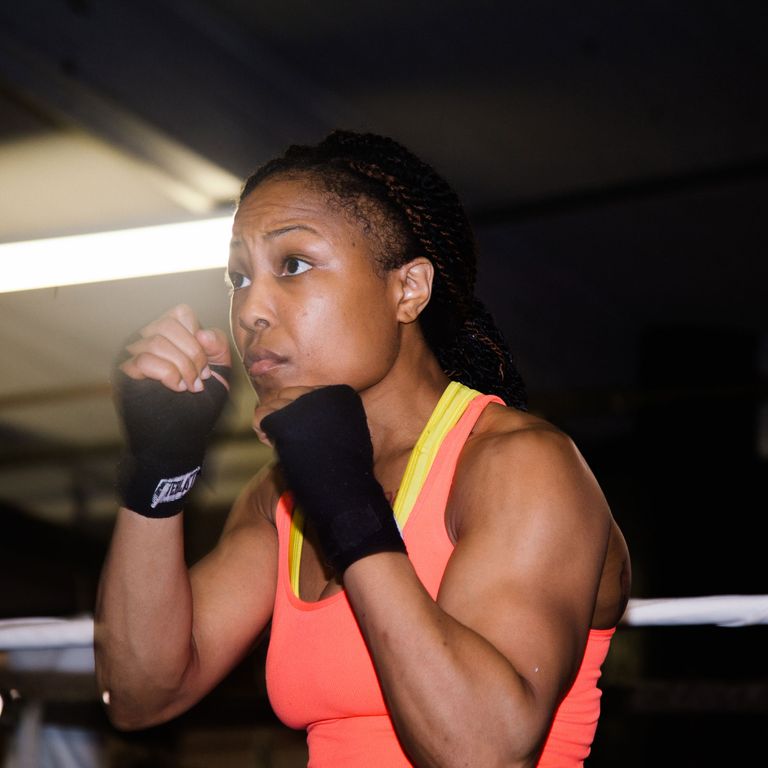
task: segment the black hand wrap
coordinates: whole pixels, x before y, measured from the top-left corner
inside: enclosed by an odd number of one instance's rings
[[[321,388],[304,395],[282,409],[262,419],[261,427],[273,442],[278,453],[286,481],[307,518],[314,522],[326,559],[341,574],[352,563],[368,555],[384,551],[405,552],[405,546],[389,503],[373,473],[373,451],[364,409],[358,394],[349,386],[340,385]]]
[[[207,442],[227,399],[228,390],[214,375],[207,379],[201,392],[174,392],[157,381],[147,379],[133,380],[117,368],[113,375],[113,389],[116,408],[122,420],[128,447],[118,467],[118,491],[124,506],[147,517],[157,518],[170,517],[181,511],[185,498],[201,471]],[[228,366],[209,365],[210,369],[228,381],[231,370]]]

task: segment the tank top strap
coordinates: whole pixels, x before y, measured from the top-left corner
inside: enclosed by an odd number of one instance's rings
[[[438,458],[443,456],[448,443],[452,444],[459,440],[462,445],[484,405],[483,401],[487,401],[487,396],[458,382],[452,381],[446,388],[419,437],[412,451],[393,505],[395,517],[402,530]],[[463,426],[468,420],[472,422],[467,428]]]
[[[440,451],[433,464],[424,485],[428,482],[430,486],[445,479],[452,479],[460,454],[471,432],[488,404],[493,403],[504,405],[504,400],[494,395],[483,395],[478,392],[468,405],[457,422],[445,436],[442,441]]]
[[[431,466],[403,532],[410,560],[422,584],[433,599],[437,598],[443,575],[455,545],[448,532],[446,517],[449,496],[454,483],[456,467],[463,448],[485,407],[492,402],[502,402],[496,397],[476,393],[464,410],[456,424],[449,430],[442,440],[440,450]]]
[[[482,411],[489,402],[504,403],[499,397],[484,394],[452,380],[447,386],[420,435],[412,451],[393,505],[395,518],[402,533],[419,496],[433,473],[433,469],[444,466],[453,469],[462,446]],[[300,507],[295,507],[291,516],[288,563],[290,584],[295,595],[299,595],[299,576],[303,538],[304,519]]]

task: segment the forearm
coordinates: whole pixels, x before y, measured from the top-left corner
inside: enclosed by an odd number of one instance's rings
[[[95,639],[97,675],[100,690],[109,692],[109,715],[117,725],[128,728],[147,725],[165,718],[167,709],[177,695],[186,674],[195,661],[192,633],[192,595],[184,554],[181,516],[159,519],[149,519],[122,508],[118,514],[110,550],[103,570],[95,614]]]
[[[499,651],[483,637],[455,620],[434,602],[419,581],[409,562],[401,555],[382,554],[357,561],[345,574],[345,587],[373,657],[386,699],[400,738],[419,766],[522,766],[534,764],[541,728],[530,686]]]

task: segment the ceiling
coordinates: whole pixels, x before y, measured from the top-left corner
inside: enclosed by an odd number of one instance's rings
[[[501,321],[540,410],[573,419],[576,408],[588,408],[594,433],[607,437],[621,430],[643,381],[645,340],[654,329],[688,326],[705,335],[713,328],[749,338],[763,389],[768,369],[768,225],[768,137],[766,16],[761,2],[666,3],[542,2],[344,2],[216,0],[135,0],[131,3],[29,0],[0,6],[0,242],[194,219],[231,210],[242,177],[291,142],[316,140],[335,126],[389,133],[435,165],[458,189],[478,230],[482,251],[479,292]],[[41,516],[66,522],[112,514],[111,470],[119,445],[119,431],[110,404],[107,378],[111,357],[127,334],[175,303],[185,301],[197,309],[206,323],[226,326],[226,298],[220,270],[0,295],[0,353],[5,363],[0,380],[0,498]],[[216,469],[199,502],[225,506],[265,454],[248,433],[252,399],[240,379],[211,463]],[[768,416],[760,449],[768,457]]]

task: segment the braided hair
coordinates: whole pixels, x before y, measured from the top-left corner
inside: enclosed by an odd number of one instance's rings
[[[456,193],[436,171],[394,140],[373,134],[336,130],[315,146],[291,145],[283,156],[269,161],[246,180],[239,197],[240,203],[260,184],[270,178],[301,179],[323,192],[329,205],[337,207],[361,225],[372,242],[378,268],[385,271],[399,267],[419,255],[428,258],[435,268],[432,296],[419,319],[425,338],[447,376],[482,392],[500,395],[508,404],[527,411],[526,389],[501,332],[474,293],[476,278],[477,246],[472,228]]]

